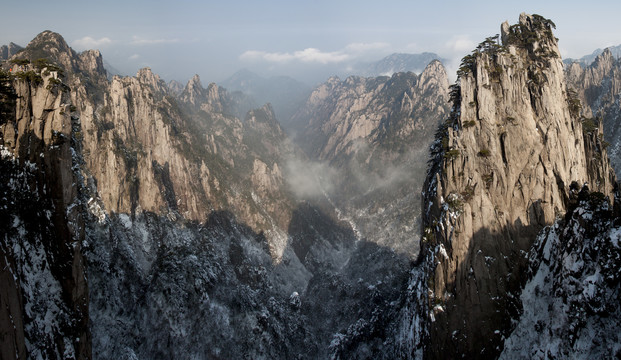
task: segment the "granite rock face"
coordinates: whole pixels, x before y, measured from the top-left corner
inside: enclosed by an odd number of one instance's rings
[[[333,77],[313,91],[304,107],[296,114],[296,118],[307,124],[307,128],[301,137],[302,145],[312,156],[322,160],[333,160],[338,156],[349,155],[356,151],[356,145],[361,141],[368,143],[377,143],[389,130],[404,138],[415,136],[424,137],[425,129],[430,134],[435,124],[427,118],[430,112],[437,117],[447,116],[445,104],[448,93],[448,81],[445,69],[439,61],[432,61],[419,76],[413,73],[397,73],[390,77],[365,78],[359,77],[350,77],[343,81]],[[308,143],[311,139],[317,143]]]
[[[471,54],[464,58],[457,82],[451,91],[454,108],[451,118],[440,129],[432,149],[432,163],[423,192],[423,211],[424,231],[422,259],[428,287],[426,325],[428,341],[425,345],[426,355],[431,358],[468,356],[497,356],[502,349],[503,340],[511,330],[511,320],[520,313],[521,305],[517,294],[525,281],[526,255],[539,231],[567,212],[571,182],[589,183],[592,189],[612,198],[615,176],[609,165],[600,132],[585,129],[577,113],[572,110],[556,40],[552,33],[553,23],[539,16],[522,14],[517,25],[502,24],[500,39],[488,38]]]
[[[11,358],[15,357],[66,358],[90,358],[91,348],[88,311],[89,291],[86,279],[85,261],[81,249],[84,238],[84,223],[85,201],[82,189],[82,175],[79,169],[81,161],[81,144],[76,139],[82,126],[77,118],[70,116],[70,96],[64,73],[58,66],[39,61],[28,64],[14,64],[2,69],[3,112],[0,121],[0,136],[2,177],[1,224],[3,236],[2,251],[5,264],[2,271],[3,282],[2,311],[3,326],[2,357]]]
[[[330,188],[327,192],[331,200],[356,227],[361,237],[414,258],[418,254],[420,213],[419,194],[411,189],[420,188],[424,180],[428,148],[436,127],[449,115],[448,98],[448,81],[445,69],[439,61],[432,61],[419,76],[413,73],[397,73],[389,77],[364,78],[360,77],[350,77],[343,81],[335,77],[316,88],[294,118],[298,122],[307,124],[305,129],[298,137],[298,142],[312,160],[329,166],[329,170],[321,175],[330,180]]]
[[[211,83],[205,89],[196,76],[179,94],[146,67],[132,77],[107,77],[99,51],[73,52],[57,33],[43,32],[9,62],[4,63],[0,132],[3,146],[2,228],[11,236],[4,239],[3,253],[9,266],[1,274],[4,286],[0,319],[6,332],[7,353],[22,357],[44,353],[50,358],[129,357],[149,358],[183,356],[299,358],[327,357],[337,350],[329,345],[350,327],[374,329],[380,325],[375,315],[387,306],[395,308],[408,275],[408,258],[360,237],[324,198],[323,209],[293,195],[289,157],[302,156],[286,137],[269,104],[238,116],[245,100]],[[238,341],[249,333],[263,340]],[[36,188],[37,197],[27,197]],[[217,328],[202,325],[218,323]],[[18,203],[28,211],[16,209]]]
[[[287,242],[286,231],[294,206],[283,181],[278,162],[291,151],[269,105],[254,111],[245,122],[232,115],[234,103],[225,91],[212,84],[204,90],[198,78],[187,87],[194,95],[194,103],[176,99],[162,80],[148,69],[141,69],[135,77],[114,77],[108,82],[100,52],[92,50],[76,54],[57,33],[42,32],[10,62],[4,63],[2,83],[2,118],[0,128],[5,184],[3,188],[6,214],[3,228],[9,235],[4,252],[9,263],[2,275],[7,281],[4,320],[15,322],[14,331],[5,334],[7,354],[47,354],[52,357],[90,358],[91,350],[87,278],[81,246],[85,243],[85,222],[105,223],[107,218],[116,213],[135,215],[147,212],[161,214],[169,221],[204,221],[215,211],[225,208],[263,237],[268,257],[277,262],[282,258]],[[32,292],[42,278],[49,283],[47,298]],[[21,192],[34,192],[37,197],[25,199]],[[27,205],[39,201],[41,209],[32,209]],[[17,210],[14,206],[22,206],[34,213]],[[42,225],[37,229],[31,223],[37,219]],[[41,313],[47,306],[54,314]]]
[[[621,117],[621,61],[613,56],[609,49],[605,49],[589,66],[582,66],[576,62],[566,65],[565,72],[568,84],[571,88],[575,97],[580,100],[583,121],[586,121],[589,127],[603,127],[607,130],[603,134],[605,141],[611,146],[607,149],[612,164],[618,175],[621,168],[621,127],[619,126]]]
[[[99,51],[74,52],[57,33],[43,32],[3,67],[0,77],[0,226],[0,259],[5,260],[0,276],[1,357],[100,358],[444,358],[498,356],[536,356],[528,330],[546,331],[551,342],[570,335],[579,340],[551,349],[561,357],[575,351],[592,356],[619,350],[614,336],[589,347],[595,324],[604,320],[606,330],[619,327],[615,319],[602,320],[606,311],[618,315],[614,302],[595,295],[606,294],[618,299],[618,201],[611,205],[615,177],[609,165],[600,123],[589,115],[616,97],[615,62],[604,54],[593,70],[569,69],[565,78],[551,21],[536,15],[521,15],[518,25],[502,24],[500,38],[487,38],[461,65],[457,84],[450,88],[442,64],[432,61],[421,74],[399,73],[391,77],[332,79],[315,89],[295,120],[308,125],[300,136],[305,155],[287,139],[270,104],[247,111],[249,99],[210,83],[205,89],[197,75],[184,86],[167,84],[147,67],[132,77],[107,77]],[[541,307],[569,303],[557,313],[533,312]],[[571,91],[568,83],[584,83],[587,88],[609,90]],[[421,230],[419,189],[424,181]],[[426,175],[429,144],[433,155]],[[608,255],[598,252],[601,247],[611,248]],[[576,262],[562,262],[567,253]],[[556,326],[539,324],[551,318]]]
[[[575,182],[572,187],[568,213],[563,219],[541,231],[528,254],[529,263],[527,273],[529,278],[520,295],[523,311],[517,320],[515,329],[506,339],[501,359],[528,358],[596,358],[617,357],[621,355],[620,335],[618,330],[621,326],[619,318],[621,307],[618,301],[621,289],[621,281],[618,270],[621,266],[621,249],[619,241],[621,233],[617,191],[614,206],[598,192],[589,192],[588,185],[581,188]]]

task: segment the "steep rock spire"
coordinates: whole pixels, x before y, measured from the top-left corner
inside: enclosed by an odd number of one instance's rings
[[[454,107],[452,115],[440,129],[432,149],[432,162],[423,193],[423,219],[424,229],[422,258],[428,295],[425,300],[427,311],[425,324],[428,336],[425,353],[429,358],[497,356],[502,349],[502,339],[511,331],[511,319],[519,313],[521,305],[516,295],[525,279],[526,260],[524,256],[542,227],[551,223],[567,211],[570,182],[589,183],[593,189],[610,196],[615,179],[597,131],[584,129],[568,95],[557,43],[552,33],[553,23],[538,15],[521,14],[518,24],[510,26],[506,23],[501,26],[501,44],[496,37],[488,38],[464,59],[458,72],[458,80],[451,92]]]
[[[205,90],[202,86],[199,75],[195,74],[188,82],[182,94],[182,101],[190,103],[194,105],[201,102],[200,100],[204,97]]]

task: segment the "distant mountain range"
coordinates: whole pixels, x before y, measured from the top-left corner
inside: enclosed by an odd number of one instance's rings
[[[425,52],[418,54],[394,53],[378,61],[366,64],[361,72],[351,75],[359,75],[368,77],[375,76],[390,76],[395,73],[400,72],[410,72],[421,73],[430,62],[434,60],[438,60],[443,63],[446,63],[446,59],[441,58],[440,56],[434,53]]]
[[[291,128],[290,119],[298,108],[303,104],[312,90],[310,86],[302,82],[287,76],[277,76],[266,78],[246,69],[242,69],[218,84],[231,92],[240,91],[252,98],[257,105],[260,104],[270,103],[274,110],[279,121],[288,132]]]
[[[24,48],[12,42],[8,44],[10,45],[4,45],[0,46],[0,60],[5,60],[9,58]]]
[[[287,132],[296,132],[302,129],[291,119],[297,109],[301,107],[313,89],[305,83],[288,76],[263,77],[247,69],[242,69],[218,84],[231,92],[240,91],[251,97],[255,102],[256,106],[269,102],[273,107],[279,121]],[[434,53],[425,52],[418,54],[395,53],[375,62],[358,64],[354,69],[344,73],[335,74],[346,77],[354,75],[367,77],[384,76],[391,76],[395,73],[402,72],[408,72],[421,73],[429,63],[434,60],[447,61]]]
[[[119,75],[123,76],[127,74],[122,74],[121,71],[120,71],[112,65],[106,60],[104,58],[103,63],[104,67],[107,73],[108,78],[110,79],[115,75]]]
[[[587,66],[591,64],[597,57],[603,53],[605,49],[598,48],[590,54],[584,56],[579,59],[568,58],[563,60],[563,64],[570,64],[574,61]],[[613,57],[617,58],[621,57],[621,45],[616,45],[618,46],[613,46],[606,48],[609,49]]]

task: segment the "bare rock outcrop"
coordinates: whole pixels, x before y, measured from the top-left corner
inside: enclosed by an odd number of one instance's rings
[[[188,82],[185,87],[181,95],[183,101],[194,105],[201,100],[206,95],[204,94],[205,90],[202,85],[198,74],[195,74]]]
[[[415,134],[422,137],[425,129],[432,129],[435,124],[428,125],[426,119],[431,113],[441,118],[446,111],[444,104],[447,98],[448,82],[445,70],[438,60],[431,62],[419,76],[413,73],[397,73],[390,77],[367,78],[359,77],[350,77],[343,81],[333,77],[313,91],[306,104],[294,117],[295,121],[301,121],[309,124],[300,139],[304,148],[309,154],[322,160],[333,160],[335,157],[354,153],[358,142],[372,143],[385,136],[388,130],[404,138]]]
[[[287,201],[281,189],[272,189],[269,199],[252,199],[251,189],[242,189],[241,184],[245,181],[252,181],[255,157],[272,169],[286,151],[283,141],[285,136],[275,119],[272,110],[263,111],[263,121],[242,121],[231,114],[232,101],[226,91],[213,84],[204,89],[197,74],[190,80],[178,100],[170,93],[167,85],[149,69],[141,69],[135,77],[115,77],[101,89],[103,102],[94,102],[86,89],[77,88],[74,95],[81,105],[80,115],[82,119],[86,165],[97,182],[100,199],[108,211],[133,214],[137,211],[169,214],[174,218],[180,217],[203,222],[213,210],[232,208],[240,219],[257,231],[273,231],[274,227],[287,228],[287,212],[278,211],[275,203],[278,199]],[[282,236],[277,236],[274,256],[278,258],[284,248]],[[272,151],[262,151],[266,146],[258,146],[264,137]]]
[[[610,49],[605,49],[591,64],[585,67],[576,62],[567,65],[565,71],[568,84],[575,99],[574,103],[581,112],[584,121],[589,128],[603,127],[607,130],[603,133],[604,140],[610,145],[607,150],[612,164],[619,176],[621,169],[621,89],[621,60],[614,57]]]
[[[2,70],[3,106],[10,110],[3,113],[0,122],[0,165],[2,169],[2,222],[4,266],[2,270],[3,288],[2,327],[7,330],[2,337],[2,357],[25,357],[24,353],[33,358],[59,357],[90,358],[91,352],[88,310],[88,292],[83,255],[81,249],[84,236],[84,203],[81,196],[80,146],[76,139],[80,133],[80,121],[70,115],[72,107],[67,78],[61,68],[45,60],[10,64],[10,77]],[[36,38],[25,51],[36,51],[31,48],[54,42],[58,39],[49,33]]]
[[[511,321],[520,311],[521,305],[516,295],[525,280],[526,254],[541,229],[566,212],[569,203],[571,182],[589,183],[592,189],[612,198],[614,176],[601,140],[601,131],[585,129],[577,114],[572,110],[556,40],[552,34],[553,22],[540,16],[522,14],[517,25],[502,24],[500,42],[497,37],[488,38],[463,60],[457,83],[451,90],[454,109],[451,117],[440,129],[432,149],[432,163],[423,192],[424,232],[422,257],[429,292],[426,298],[428,340],[425,353],[429,358],[497,356],[502,349],[502,341],[511,331]]]

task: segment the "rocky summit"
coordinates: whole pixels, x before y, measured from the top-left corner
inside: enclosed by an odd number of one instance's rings
[[[163,79],[147,67],[130,76],[108,75],[100,51],[75,52],[59,34],[45,30],[22,49],[14,44],[0,48],[0,285],[0,359],[153,359],[157,358],[234,359],[607,358],[621,355],[620,323],[621,205],[613,165],[618,164],[619,62],[607,49],[591,65],[562,64],[552,21],[541,16],[522,14],[517,24],[502,23],[499,35],[487,38],[462,60],[456,83],[450,86],[444,64],[431,59],[420,73],[398,72],[389,76],[332,78],[310,90],[290,79],[264,79],[245,71],[228,80],[233,92],[195,76],[184,85]],[[277,104],[257,104],[268,90],[283,97]]]
[[[424,258],[428,296],[422,297],[426,303],[426,353],[433,358],[454,357],[498,356],[513,327],[513,321],[522,311],[519,293],[526,280],[527,254],[540,230],[565,215],[570,202],[570,183],[588,184],[603,197],[614,199],[613,189],[616,179],[608,161],[600,129],[585,126],[565,79],[552,22],[539,16],[522,14],[517,25],[502,24],[500,36],[487,39],[462,61],[457,83],[452,87],[453,113],[440,130],[432,149],[432,163],[423,192]]]

